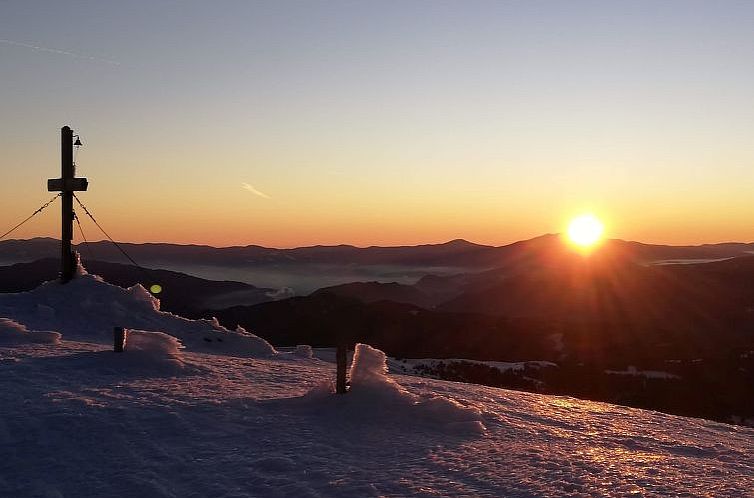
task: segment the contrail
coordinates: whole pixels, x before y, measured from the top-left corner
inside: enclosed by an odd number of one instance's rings
[[[0,39],[0,43],[31,49],[37,51],[63,55],[80,59],[106,63],[113,65],[120,65],[120,62],[71,52],[63,50],[45,47],[4,39]]]
[[[242,188],[256,195],[267,199],[271,199],[271,197],[264,193],[260,191],[251,185],[247,183],[242,183]]]

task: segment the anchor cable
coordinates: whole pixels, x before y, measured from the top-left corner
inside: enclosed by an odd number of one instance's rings
[[[73,196],[78,204],[106,237],[131,263],[142,271],[147,278],[147,281],[151,280],[155,280],[148,270],[140,265],[106,232],[83,203],[80,200],[73,192]],[[150,291],[151,293],[151,286]]]
[[[80,221],[78,216],[74,210],[73,215],[74,219],[76,222],[80,233],[87,251],[93,262],[95,259],[94,252],[85,235]]]
[[[54,197],[44,204],[28,217],[24,220],[0,236],[0,240],[4,239],[7,236],[23,225],[30,220],[36,215],[40,213],[57,199],[62,193],[57,193]]]

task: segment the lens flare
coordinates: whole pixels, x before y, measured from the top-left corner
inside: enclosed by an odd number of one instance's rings
[[[162,287],[158,284],[154,284],[150,286],[150,292],[153,294],[158,294],[162,292]]]

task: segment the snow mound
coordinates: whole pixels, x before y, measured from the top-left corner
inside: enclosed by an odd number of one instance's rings
[[[136,330],[128,330],[125,349],[122,353],[113,353],[110,365],[122,371],[139,370],[144,371],[155,370],[165,373],[177,374],[188,370],[193,372],[193,369],[188,367],[184,361],[182,353],[183,346],[178,339],[165,333]]]
[[[475,407],[465,406],[452,399],[436,395],[418,396],[409,392],[387,374],[387,359],[385,353],[366,344],[356,344],[350,374],[350,382],[351,388],[348,394],[336,396],[336,403],[345,405],[337,408],[354,420],[367,420],[373,423],[378,422],[417,425],[422,428],[431,427],[447,432],[481,434],[485,432],[481,411]],[[325,383],[310,391],[306,397],[323,401],[332,400],[332,383]]]
[[[268,357],[276,354],[275,349],[265,340],[241,328],[231,331],[222,326],[215,320],[191,320],[160,310],[160,302],[139,284],[127,289],[109,284],[96,275],[89,274],[80,266],[76,278],[64,285],[56,281],[47,282],[29,292],[0,295],[0,316],[5,316],[33,330],[59,330],[69,339],[111,344],[113,327],[166,333],[179,339],[189,351],[205,352],[247,357]]]
[[[309,345],[297,345],[293,355],[307,359],[313,359],[314,355],[312,347]]]
[[[398,388],[397,384],[387,376],[387,358],[384,352],[368,345],[359,343],[355,347],[354,354],[350,371],[350,380],[352,386],[380,387],[384,388],[388,386]]]
[[[127,335],[125,351],[130,352],[136,352],[157,357],[180,357],[183,346],[178,339],[170,335],[159,332],[152,332],[137,330],[129,330]]]
[[[59,343],[62,333],[51,331],[45,331],[29,330],[26,326],[8,318],[0,318],[0,345],[31,343],[44,343],[55,344]]]

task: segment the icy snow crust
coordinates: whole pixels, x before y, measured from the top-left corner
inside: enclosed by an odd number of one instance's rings
[[[0,317],[5,317],[34,330],[51,330],[61,332],[64,338],[112,344],[113,327],[118,326],[133,329],[166,333],[177,338],[191,351],[211,352],[251,357],[263,357],[275,354],[274,348],[266,341],[240,328],[236,331],[231,331],[210,320],[191,320],[159,310],[159,301],[140,285],[125,289],[107,283],[97,276],[88,274],[79,266],[79,276],[63,286],[57,281],[47,282],[33,291],[13,294],[0,294]]]

